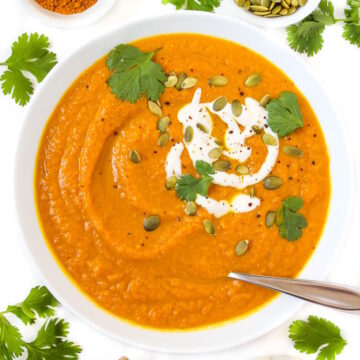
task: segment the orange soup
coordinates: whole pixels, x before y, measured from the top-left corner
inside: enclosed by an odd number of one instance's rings
[[[139,40],[132,44],[143,51],[159,49],[152,58],[177,85],[169,83],[157,104],[152,102],[149,107],[145,97],[132,104],[113,95],[107,81],[111,73],[106,65],[106,58],[102,58],[80,75],[62,97],[49,120],[40,143],[36,165],[35,189],[39,220],[47,241],[55,256],[71,279],[89,298],[114,315],[140,325],[165,329],[193,328],[223,322],[248,314],[262,306],[275,296],[275,292],[226,278],[230,271],[289,277],[295,277],[310,258],[321,236],[326,220],[330,194],[329,158],[323,133],[311,106],[292,81],[278,68],[261,56],[242,46],[220,39],[198,35],[174,34]],[[279,98],[284,91],[295,94],[304,124],[282,138],[267,125],[266,101]],[[295,198],[302,201],[302,206],[288,209],[282,201]],[[290,234],[291,218],[306,220]],[[188,81],[179,84],[181,73],[187,74]],[[193,159],[207,159],[201,168]],[[244,84],[254,74],[253,84]],[[210,154],[209,147],[218,148]],[[196,192],[189,195],[189,187]]]

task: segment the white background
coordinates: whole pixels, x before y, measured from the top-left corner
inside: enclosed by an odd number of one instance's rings
[[[0,95],[0,221],[1,226],[0,257],[0,310],[4,309],[8,304],[17,302],[24,298],[32,286],[43,283],[41,277],[33,268],[18,237],[14,207],[13,186],[14,158],[18,137],[27,109],[16,105],[9,96]],[[130,18],[174,11],[171,5],[163,6],[160,0],[117,0],[111,11],[96,23],[77,29],[68,30],[51,27],[38,22],[32,13],[22,7],[18,0],[0,0],[0,62],[9,56],[12,42],[23,32],[36,32],[46,34],[52,42],[52,50],[57,54],[60,61],[83,43]],[[341,24],[329,27],[325,32],[325,44],[323,50],[316,56],[310,59],[303,56],[304,60],[316,71],[329,91],[342,116],[342,120],[346,127],[347,137],[352,149],[352,154],[357,174],[360,160],[360,118],[359,114],[360,92],[360,49],[343,40],[341,36]],[[303,355],[294,350],[291,342],[288,338],[288,327],[293,319],[304,319],[311,314],[325,317],[334,322],[340,327],[348,345],[339,359],[353,360],[359,359],[360,353],[359,333],[360,329],[360,316],[346,314],[314,305],[305,304],[301,310],[291,319],[270,333],[243,346],[218,353],[186,357],[192,359],[229,359],[246,360],[256,356],[283,354],[297,356],[302,359],[314,359],[315,356]],[[71,338],[83,347],[81,359],[92,360],[117,360],[124,354],[132,360],[153,359],[181,359],[185,357],[151,353],[128,347],[107,338],[81,322],[67,310],[62,308],[58,313],[71,323]],[[328,279],[332,281],[360,287],[360,209],[357,195],[352,224],[349,230],[347,241],[336,265]],[[268,30],[276,41],[286,44],[286,35],[284,29]],[[345,1],[334,0],[337,16],[342,18]],[[223,5],[218,12],[226,14],[230,0],[223,0]],[[35,334],[28,333],[29,338]]]

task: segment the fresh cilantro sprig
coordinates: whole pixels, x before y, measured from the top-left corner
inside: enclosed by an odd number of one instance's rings
[[[268,123],[271,129],[275,132],[277,132],[280,137],[283,137],[289,134],[298,128],[303,127],[303,119],[299,107],[296,95],[293,93],[287,91],[283,91],[278,99],[273,99],[267,104],[266,109],[268,112]]]
[[[299,214],[298,212],[303,206],[303,202],[302,198],[294,196],[285,199],[282,203],[282,207],[277,211],[276,216],[276,225],[278,226],[280,235],[281,237],[290,241],[294,241],[300,238],[302,234],[302,230],[307,226],[307,222],[303,215]]]
[[[107,67],[113,72],[108,80],[108,84],[112,92],[117,98],[121,98],[123,101],[127,100],[132,103],[136,102],[144,93],[148,100],[156,101],[164,91],[164,83],[168,80],[162,68],[159,64],[151,60],[157,50],[149,52],[143,52],[136,47],[129,45],[121,44],[111,51],[106,62]]]
[[[221,0],[162,0],[163,5],[164,4],[168,4],[169,3],[175,5],[177,10],[183,9],[184,10],[192,10],[209,12],[213,12],[215,8],[219,7],[220,5]]]
[[[186,174],[182,176],[177,180],[176,189],[177,196],[182,200],[191,201],[195,201],[198,194],[205,196],[207,195],[209,187],[213,179],[210,175],[215,175],[215,169],[208,163],[199,159],[195,164],[196,171],[202,176],[200,178],[194,177],[190,174]]]
[[[343,339],[340,333],[340,329],[334,324],[328,320],[314,316],[309,316],[307,321],[299,320],[293,322],[289,328],[289,337],[294,343],[294,347],[300,352],[308,354],[314,354],[318,352],[316,360],[335,360],[336,355],[339,355],[347,344],[346,340]]]
[[[321,0],[317,9],[311,14],[299,23],[287,27],[287,36],[290,47],[294,50],[300,53],[305,53],[309,56],[312,56],[320,51],[323,46],[323,33],[327,25],[332,25],[339,22],[343,22],[344,26],[343,37],[351,43],[360,47],[360,18],[359,16],[360,0],[347,0],[348,9],[345,9],[345,19],[336,19],[334,16],[334,7],[330,0]]]
[[[5,62],[0,62],[0,66],[6,66],[7,70],[0,76],[0,81],[2,90],[5,95],[9,94],[19,105],[24,106],[29,100],[34,90],[32,80],[26,75],[29,73],[33,75],[39,83],[43,80],[50,71],[57,63],[56,54],[48,50],[50,45],[47,37],[36,33],[29,34],[24,33],[12,44],[12,52],[9,58]]]
[[[38,286],[32,289],[24,301],[17,304],[8,306],[6,310],[0,313],[0,359],[9,360],[15,359],[22,355],[26,349],[28,360],[58,360],[67,359],[72,360],[78,359],[81,349],[79,346],[67,340],[68,330],[69,325],[64,320],[56,318],[49,318],[55,314],[55,308],[59,303],[48,290],[45,286],[40,287]],[[39,330],[34,340],[29,342],[23,340],[22,336],[19,330],[16,326],[12,325],[5,315],[11,313],[18,317],[25,325],[32,324],[35,322],[37,316],[41,318],[48,318]]]

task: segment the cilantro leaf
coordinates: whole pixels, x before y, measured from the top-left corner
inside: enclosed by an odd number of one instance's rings
[[[41,359],[48,360],[77,359],[78,355],[81,351],[81,348],[70,341],[66,340],[68,333],[68,323],[61,319],[54,318],[46,321],[39,331],[36,338],[31,342],[24,344],[28,352],[28,360],[36,360]]]
[[[296,212],[301,209],[303,205],[303,199],[295,196],[292,196],[282,201],[283,207],[288,209],[294,212]]]
[[[293,322],[289,328],[289,338],[295,343],[294,345],[296,349],[303,353],[312,354],[319,352],[317,356],[317,360],[334,360],[336,355],[340,354],[347,343],[342,337],[340,333],[340,329],[333,323],[325,319],[310,315],[307,321],[299,320]]]
[[[350,9],[345,9],[345,15],[347,20],[344,26],[343,37],[347,40],[352,44],[360,47],[360,18],[359,14],[360,2],[359,0],[347,0],[347,3],[350,7]]]
[[[277,132],[280,137],[283,137],[289,134],[298,128],[303,127],[303,121],[302,117],[297,100],[296,95],[290,92],[286,91],[281,93],[280,98],[271,100],[266,107],[268,114],[268,123],[271,129],[275,132]]]
[[[33,92],[33,85],[29,78],[25,76],[24,71],[32,74],[36,79],[40,83],[50,71],[55,66],[57,62],[55,53],[48,51],[50,45],[47,37],[36,33],[29,34],[23,33],[12,46],[12,53],[8,59],[0,65],[7,66],[7,70],[2,75],[0,79],[2,90],[5,95],[11,94],[15,102],[23,106],[28,102]]]
[[[144,93],[148,99],[155,101],[159,99],[159,95],[164,92],[164,82],[166,82],[167,78],[160,65],[152,61],[152,59],[156,51],[144,52],[134,46],[121,44],[111,51],[106,62],[107,67],[113,72],[108,80],[108,84],[112,92],[117,98],[121,98],[123,101],[127,100],[133,103],[139,99]]]
[[[17,327],[13,326],[1,313],[0,316],[0,359],[9,360],[13,359],[19,356],[24,352],[22,347],[23,343],[21,335]]]
[[[198,194],[205,196],[207,195],[209,187],[212,181],[212,177],[209,175],[215,174],[215,170],[211,165],[204,161],[196,161],[195,166],[196,170],[203,176],[200,178],[196,178],[189,174],[185,174],[178,179],[176,186],[176,192],[178,197],[182,200],[191,201],[195,201]]]
[[[221,0],[162,0],[162,3],[165,4],[171,3],[171,4],[175,5],[177,10],[181,9],[188,10],[204,11],[209,12],[213,12],[215,8],[219,7],[220,5]]]
[[[36,314],[40,317],[45,318],[54,315],[54,309],[58,304],[58,302],[45,286],[39,286],[32,288],[29,294],[24,301],[18,304],[8,306],[6,313],[12,313],[18,317],[25,325],[34,323],[36,318]]]

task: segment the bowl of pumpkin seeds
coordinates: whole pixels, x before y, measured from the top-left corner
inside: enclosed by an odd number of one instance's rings
[[[320,0],[232,0],[234,6],[236,7],[240,17],[244,18],[244,20],[254,23],[256,25],[266,27],[284,27],[299,22],[315,10],[318,5]]]

